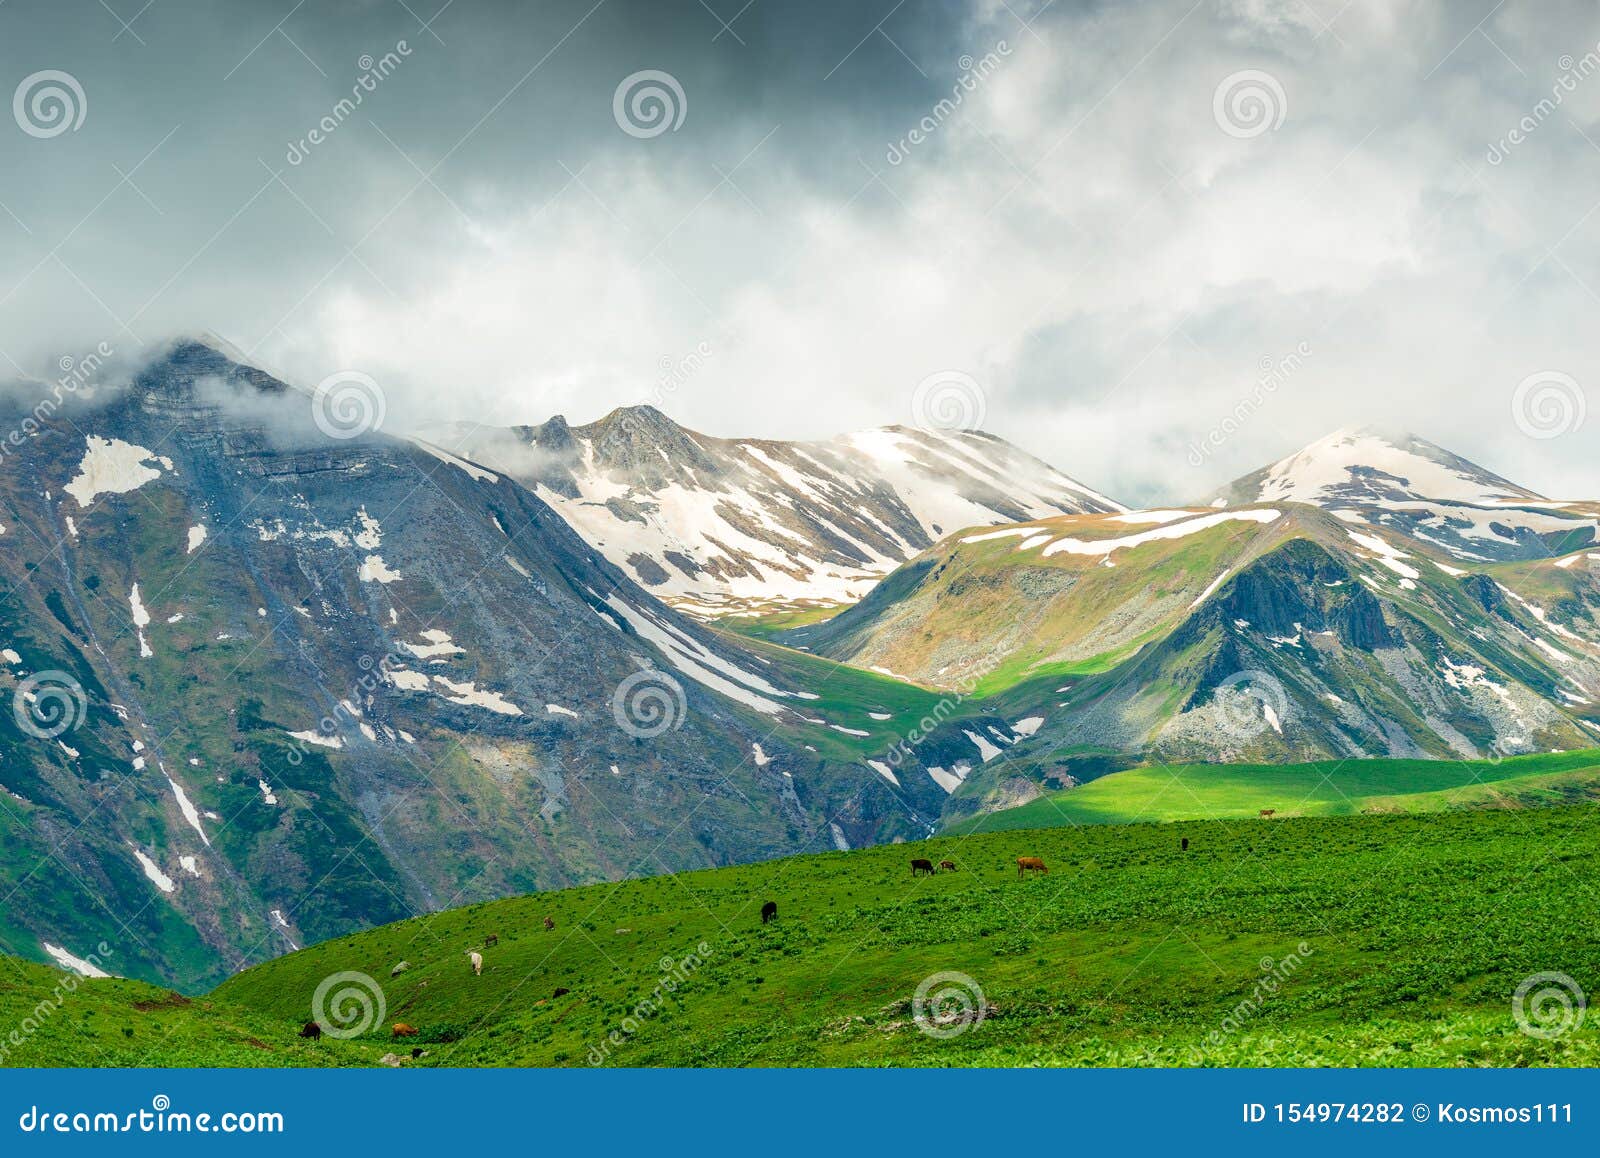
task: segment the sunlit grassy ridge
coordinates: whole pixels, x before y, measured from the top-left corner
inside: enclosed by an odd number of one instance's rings
[[[1365,812],[1424,812],[1453,808],[1514,807],[1572,802],[1600,797],[1600,750],[1522,756],[1497,762],[1372,759],[1277,765],[1187,765],[1141,767],[1113,773],[1069,790],[1050,794],[1022,806],[956,823],[955,831],[994,831],[1074,825],[1257,817],[1261,809],[1273,809],[1278,817],[1342,815]]]
[[[1528,975],[1561,972],[1591,992],[1600,982],[1600,932],[1590,867],[1600,859],[1600,811],[1570,808],[1084,827],[980,834],[573,889],[424,916],[310,948],[239,974],[206,998],[138,1009],[161,994],[125,983],[89,983],[17,1051],[10,1064],[373,1064],[394,1046],[386,1026],[404,1020],[420,1031],[399,1050],[414,1065],[1597,1064],[1600,1038],[1591,1024],[1546,1041],[1518,1032],[1510,996]],[[322,981],[340,973],[366,974],[382,990],[386,1016],[361,1038],[307,1043],[295,1036]],[[912,999],[926,977],[955,972],[982,991],[987,1017],[947,1040],[920,1031]],[[0,971],[0,1017],[13,1024],[35,1005],[50,970]],[[910,858],[953,859],[960,871],[913,879]],[[1049,875],[1017,881],[1016,856],[1042,856]],[[1268,997],[1259,996],[1265,962],[1285,975]],[[771,899],[780,916],[764,927],[758,910]],[[484,954],[483,976],[473,976],[466,953]]]

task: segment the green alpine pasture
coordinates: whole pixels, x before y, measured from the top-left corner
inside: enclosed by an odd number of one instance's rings
[[[1089,824],[1120,824],[1182,820],[1255,818],[1266,808],[1280,818],[1475,808],[1514,808],[1600,799],[1600,751],[1589,750],[1508,758],[1498,762],[1378,759],[1275,765],[1189,765],[1140,767],[1112,773],[1065,791],[1051,793],[1023,805],[952,824],[955,832],[1017,830]]]
[[[1379,1065],[1504,1066],[1600,1064],[1600,1028],[1546,997],[1524,1003],[1550,1019],[1523,1033],[1512,1010],[1518,984],[1538,973],[1560,974],[1588,993],[1600,986],[1600,810],[1582,806],[1066,827],[984,833],[576,888],[417,917],[287,955],[236,975],[209,994],[181,998],[135,982],[91,981],[53,1000],[64,973],[15,961],[0,962],[0,1030],[14,1034],[4,1059],[10,1065],[380,1065],[385,1054],[407,1066],[1124,1065]],[[300,1039],[320,986],[330,1029],[341,1012],[367,1031],[353,1038]],[[912,876],[911,859],[951,860],[958,870]],[[1017,857],[1042,857],[1049,873],[1018,880]],[[916,994],[925,981],[935,1000],[919,1022]],[[396,1021],[417,1028],[416,1037],[390,1038]],[[775,901],[778,918],[763,925],[760,908]],[[483,974],[475,976],[468,953],[482,954]]]

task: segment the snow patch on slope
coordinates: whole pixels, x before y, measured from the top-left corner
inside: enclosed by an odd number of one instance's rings
[[[63,948],[47,942],[41,942],[44,949],[60,966],[87,978],[109,979],[110,974]]]
[[[63,489],[76,500],[80,508],[88,508],[99,494],[130,492],[160,477],[163,469],[170,472],[174,469],[172,461],[143,447],[117,439],[104,439],[90,434],[86,439],[86,450],[77,474]]]

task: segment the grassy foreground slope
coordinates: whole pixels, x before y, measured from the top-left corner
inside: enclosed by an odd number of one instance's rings
[[[1396,812],[1430,812],[1451,809],[1531,807],[1600,799],[1600,751],[1589,750],[1509,758],[1498,762],[1374,759],[1275,765],[1179,765],[1142,767],[1116,772],[1065,791],[1053,793],[1016,807],[951,824],[952,832],[988,832],[1092,824],[1119,824],[1204,819],[1254,819],[1262,809],[1274,809],[1278,818]]]
[[[386,1026],[400,1020],[418,1028],[416,1065],[1173,1065],[1206,1064],[1535,1065],[1600,1064],[1600,1033],[1593,1020],[1548,1040],[1518,1031],[1511,995],[1533,973],[1561,972],[1592,993],[1600,983],[1600,929],[1593,883],[1600,858],[1600,809],[1576,808],[1088,827],[975,835],[580,888],[419,917],[289,955],[236,976],[208,997],[142,1014],[123,983],[86,983],[51,1019],[8,1063],[85,1062],[109,1040],[102,1064],[372,1065],[393,1047]],[[295,1038],[320,984],[338,974],[365,974],[382,993],[386,1016],[366,1036],[310,1044]],[[989,1014],[946,1039],[919,1030],[912,1000],[924,979],[954,972],[982,991]],[[40,996],[5,968],[0,1018],[14,1025]],[[955,860],[961,871],[912,879],[911,857]],[[1017,881],[1016,856],[1042,856],[1050,875]],[[125,1026],[149,1045],[148,1059],[120,1046]],[[776,901],[779,919],[763,927],[759,907]],[[483,976],[473,976],[466,952],[483,952]]]
[[[354,1055],[344,1058],[287,1034],[278,1019],[269,1014],[204,997],[189,998],[137,980],[79,978],[54,968],[5,956],[0,966],[0,1066],[159,1067],[217,1066],[222,1067],[308,1066],[361,1063]]]

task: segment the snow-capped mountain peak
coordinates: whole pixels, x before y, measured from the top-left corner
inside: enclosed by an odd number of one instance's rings
[[[683,428],[652,406],[616,409],[594,423],[574,428],[558,415],[542,425],[500,429],[458,423],[425,432],[431,442],[530,485],[597,549],[656,594],[694,613],[711,614],[770,605],[849,602],[861,597],[879,578],[943,536],[969,526],[1123,509],[1115,503],[995,436],[976,431],[938,432],[893,426],[812,442],[716,438]]]
[[[1409,433],[1387,433],[1372,427],[1337,430],[1274,464],[1231,485],[1227,496],[1240,501],[1309,503],[1325,507],[1379,502],[1434,501],[1490,505],[1542,500],[1540,495],[1498,476],[1425,439]]]
[[[1593,504],[1553,502],[1419,436],[1366,427],[1335,431],[1283,459],[1230,484],[1213,499],[1214,506],[1254,503],[1305,503],[1329,509],[1346,522],[1388,526],[1470,561],[1550,557],[1594,542],[1600,527]]]

